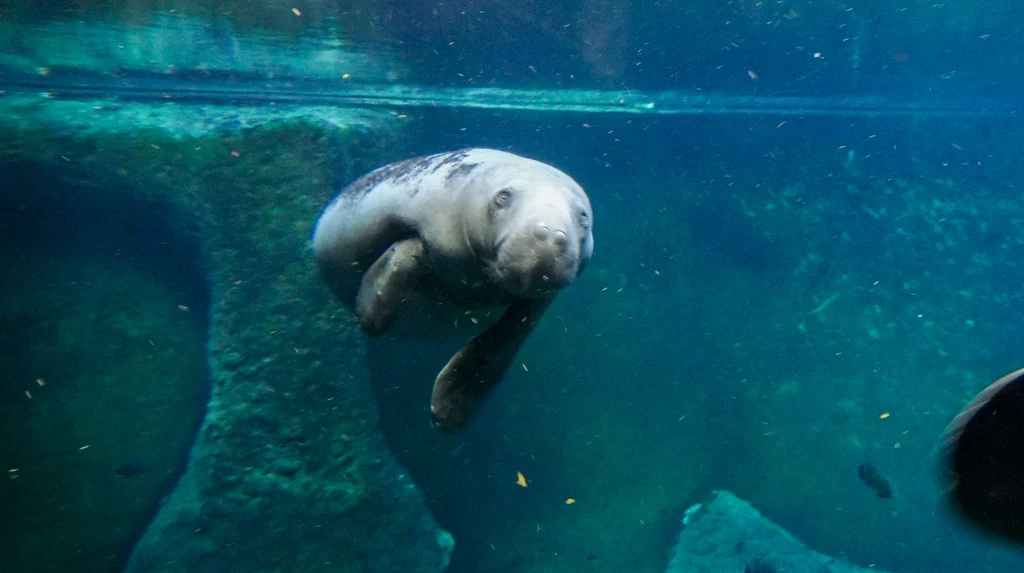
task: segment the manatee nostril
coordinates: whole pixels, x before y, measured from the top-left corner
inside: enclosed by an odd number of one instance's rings
[[[563,231],[559,230],[560,231],[555,231],[553,239],[556,245],[563,248],[568,245],[568,238],[567,234]]]
[[[549,227],[543,224],[539,224],[535,230],[535,234],[536,238],[544,240],[549,236],[550,232]]]

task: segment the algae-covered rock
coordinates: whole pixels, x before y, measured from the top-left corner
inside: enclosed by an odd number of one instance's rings
[[[367,383],[362,338],[353,322],[322,286],[308,250],[308,237],[317,215],[341,182],[365,171],[381,157],[380,149],[387,140],[387,115],[378,114],[376,130],[319,121],[272,121],[258,128],[227,130],[222,123],[196,137],[166,129],[90,131],[24,129],[3,131],[4,170],[29,160],[43,167],[36,172],[55,181],[88,179],[98,202],[132,194],[137,201],[169,205],[165,212],[187,222],[171,226],[197,233],[201,246],[201,263],[212,289],[206,357],[212,386],[210,400],[185,472],[133,553],[126,569],[133,572],[274,571],[379,571],[436,572],[445,569],[454,545],[451,536],[439,528],[425,507],[421,493],[391,457],[378,434],[376,406]],[[116,516],[117,506],[97,509]]]
[[[666,573],[715,573],[727,571],[761,573],[783,572],[790,573],[848,573],[881,572],[876,568],[861,568],[814,551],[806,546],[781,527],[762,515],[751,505],[728,491],[712,492],[709,499],[690,508],[683,519],[682,531],[672,552],[670,563]]]

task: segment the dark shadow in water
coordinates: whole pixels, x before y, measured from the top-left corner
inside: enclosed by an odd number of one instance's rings
[[[65,166],[30,162],[0,163],[0,296],[5,299],[0,306],[0,448],[0,505],[26,518],[0,524],[0,554],[5,555],[5,571],[74,569],[107,572],[121,571],[135,544],[183,472],[209,397],[209,378],[204,351],[211,297],[197,226],[167,200],[159,201],[105,173],[84,173]],[[37,381],[43,370],[54,378]],[[92,442],[89,452],[78,444]]]
[[[464,491],[464,484],[472,484],[493,460],[475,459],[471,462],[452,453],[464,442],[473,440],[473,427],[468,427],[455,436],[448,436],[431,427],[429,405],[433,380],[448,360],[461,345],[458,341],[437,343],[380,338],[368,342],[368,359],[371,375],[371,383],[380,413],[380,428],[390,450],[422,490],[428,506],[439,525],[456,536],[456,546],[449,572],[476,571],[480,560],[475,553],[487,545],[476,539],[474,522],[483,516],[474,515],[472,492]],[[484,423],[478,417],[469,424]],[[494,556],[489,556],[484,562],[493,562]]]

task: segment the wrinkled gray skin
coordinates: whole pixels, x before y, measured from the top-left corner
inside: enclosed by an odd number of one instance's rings
[[[453,432],[465,425],[476,406],[500,380],[517,351],[556,294],[579,275],[593,254],[592,211],[588,196],[570,176],[546,164],[502,151],[476,148],[414,158],[379,168],[347,186],[323,212],[314,230],[313,247],[323,278],[338,298],[356,313],[363,330],[370,336],[385,334],[434,338],[475,334],[474,338],[451,359],[436,379],[431,402],[433,418],[440,429]]]

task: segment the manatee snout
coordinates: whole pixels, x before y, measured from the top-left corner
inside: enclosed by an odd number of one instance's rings
[[[534,233],[534,238],[555,252],[565,253],[568,249],[570,245],[569,237],[566,225],[556,225],[550,224],[546,221],[540,221],[535,224]]]
[[[518,233],[504,242],[499,252],[496,266],[499,279],[511,294],[518,296],[538,296],[567,286],[576,278],[581,264],[581,243],[578,232],[569,222],[553,218],[544,218],[530,221],[521,227]]]

